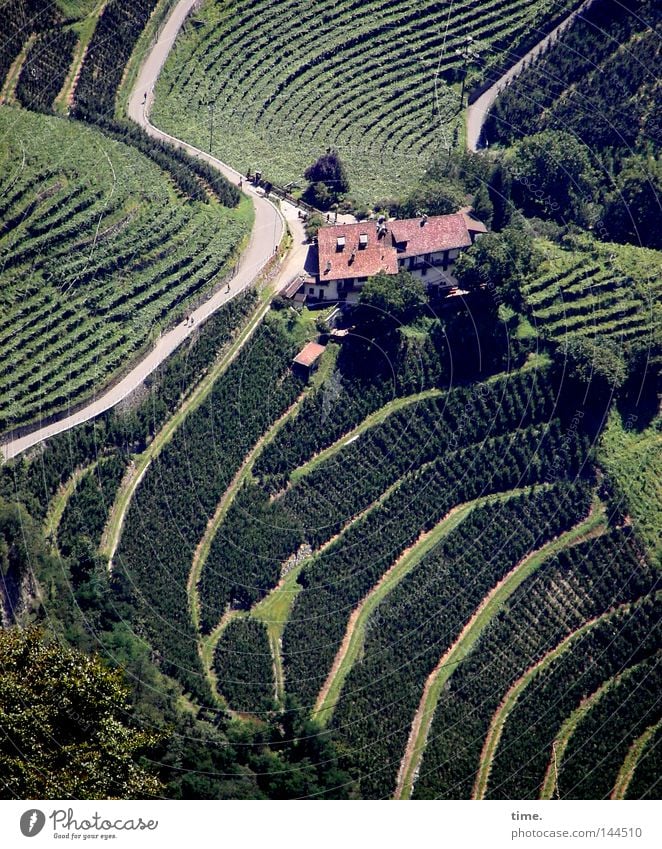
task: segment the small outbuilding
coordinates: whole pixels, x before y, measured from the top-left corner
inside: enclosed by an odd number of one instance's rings
[[[309,377],[314,372],[318,365],[321,356],[325,350],[325,346],[315,342],[308,342],[294,359],[292,365],[294,370],[306,377]]]

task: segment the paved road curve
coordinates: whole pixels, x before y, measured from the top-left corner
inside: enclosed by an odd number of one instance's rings
[[[228,292],[224,289],[220,290],[191,314],[194,325],[182,323],[161,336],[152,350],[121,380],[78,411],[1,446],[3,457],[8,460],[54,435],[72,428],[99,415],[116,405],[140,385],[198,326],[224,303],[249,285],[272,255],[282,236],[286,219],[294,236],[294,245],[279,275],[281,281],[287,281],[303,267],[306,250],[302,226],[295,207],[283,202],[281,212],[245,183],[244,192],[249,193],[255,209],[255,222],[248,247],[242,255]],[[142,66],[128,104],[128,116],[141,125],[153,137],[168,141],[209,162],[231,180],[238,182],[240,173],[209,154],[154,127],[148,118],[153,99],[153,88],[181,27],[198,0],[181,0],[174,8]],[[525,62],[536,57],[562,29],[589,6],[592,0],[585,1],[534,47],[475,102],[467,110],[467,148],[476,150],[486,115],[499,93],[521,70]]]
[[[242,255],[230,284],[229,293],[224,286],[190,315],[194,324],[182,322],[159,338],[152,350],[132,368],[127,375],[78,411],[2,445],[2,454],[5,459],[10,459],[52,436],[72,428],[101,414],[116,405],[138,387],[199,325],[222,305],[252,283],[261,269],[273,254],[282,237],[286,218],[294,237],[294,245],[279,275],[283,280],[287,280],[303,267],[305,252],[303,229],[298,217],[296,208],[288,204],[281,204],[282,214],[250,186],[245,184],[243,189],[249,193],[255,209],[255,220],[249,244]],[[196,4],[196,0],[180,0],[162,29],[157,40],[143,64],[129,102],[128,115],[154,137],[169,141],[212,164],[233,182],[238,182],[238,172],[206,153],[159,130],[151,124],[148,117],[153,97],[153,89],[160,71],[187,15]]]
[[[557,36],[561,32],[572,22],[577,15],[585,11],[594,0],[585,0],[582,4],[530,50],[512,67],[476,100],[467,110],[467,148],[472,151],[477,151],[481,132],[489,110],[494,103],[498,95],[514,78],[518,76],[525,64],[538,57]]]

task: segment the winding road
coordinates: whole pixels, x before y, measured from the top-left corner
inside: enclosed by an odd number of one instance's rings
[[[561,21],[554,29],[532,48],[473,103],[468,107],[466,121],[466,146],[471,151],[477,151],[483,126],[487,117],[487,114],[501,91],[515,78],[520,74],[524,66],[539,56],[560,33],[580,14],[590,6],[593,0],[585,0],[582,4]]]
[[[1,446],[3,458],[8,461],[37,444],[98,416],[116,405],[130,394],[188,337],[223,304],[251,285],[277,248],[284,233],[286,220],[293,237],[293,245],[279,272],[279,281],[287,281],[303,268],[306,252],[303,226],[293,205],[281,201],[280,211],[250,185],[244,183],[243,190],[251,198],[255,213],[255,221],[248,246],[242,254],[228,290],[224,285],[189,315],[194,321],[183,322],[161,335],[152,349],[120,380],[76,411],[26,434],[9,440]],[[153,100],[153,88],[180,29],[197,0],[180,0],[160,32],[141,68],[128,105],[128,116],[138,123],[153,137],[167,141],[208,162],[236,184],[240,176],[238,172],[209,154],[158,129],[149,121],[149,113]]]
[[[251,199],[255,213],[255,221],[248,246],[242,254],[229,287],[220,289],[190,314],[193,322],[183,322],[161,335],[154,346],[121,380],[102,390],[98,396],[75,411],[30,432],[4,442],[0,447],[4,460],[13,458],[37,444],[98,416],[113,407],[129,395],[205,320],[230,299],[249,286],[274,253],[283,235],[286,222],[293,235],[293,245],[279,272],[277,286],[291,279],[304,265],[306,253],[305,237],[296,206],[281,201],[280,210],[248,184],[244,183],[243,190]],[[237,183],[241,174],[206,152],[156,128],[149,119],[157,79],[184,21],[200,0],[179,0],[163,26],[142,65],[128,104],[128,116],[144,128],[152,137],[167,141],[214,166],[230,180]],[[536,45],[472,104],[467,111],[467,148],[476,151],[488,111],[503,88],[521,72],[523,65],[538,56],[571,21],[591,4],[592,0],[585,1]]]

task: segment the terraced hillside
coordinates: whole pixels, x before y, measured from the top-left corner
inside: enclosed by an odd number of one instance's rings
[[[563,722],[585,697],[595,693],[599,687],[653,657],[659,649],[660,635],[659,627],[662,599],[649,597],[602,617],[543,666],[519,694],[507,713],[491,768],[487,794],[489,798],[530,798],[539,795],[551,759],[554,755],[552,746],[563,726]],[[586,776],[598,797],[606,796],[614,785],[619,764],[598,755],[592,765],[594,776]],[[585,798],[585,793],[571,781],[562,791],[574,798]],[[626,752],[615,733],[612,739],[614,755],[624,757]],[[632,709],[629,726],[643,730],[637,711]],[[559,778],[564,774],[561,767]]]
[[[454,129],[460,130],[459,84],[465,68],[461,52],[469,35],[480,58],[470,60],[469,83],[510,62],[509,53],[541,38],[541,30],[577,4],[569,0],[491,0],[487,3],[468,0],[459,5],[409,0],[386,6],[378,2],[290,0],[226,3],[221,0],[209,0],[193,13],[193,18],[170,56],[157,87],[154,115],[157,125],[206,149],[213,133],[213,152],[240,170],[261,167],[266,177],[282,184],[302,179],[303,170],[328,146],[336,147],[347,164],[352,194],[363,201],[394,195],[417,182],[429,154],[453,144]]]
[[[659,531],[662,524],[662,430],[659,416],[647,427],[638,426],[638,415],[625,418],[615,409],[611,414],[602,435],[598,456],[605,469],[611,477],[614,490],[619,500],[621,510],[628,515],[630,520],[637,529],[653,560],[659,562],[662,555],[662,542]]]
[[[640,546],[627,529],[605,532],[604,526],[546,560],[517,589],[504,607],[481,634],[472,651],[460,665],[447,670],[446,683],[435,707],[414,786],[415,798],[482,798],[491,782],[490,774],[494,753],[498,752],[501,729],[511,703],[534,677],[536,670],[540,672],[574,640],[579,640],[597,622],[638,599],[649,597],[659,584],[659,578],[642,557]],[[512,774],[525,759],[514,758],[509,762],[503,758],[504,772]],[[519,726],[520,733],[525,733],[525,726]],[[569,712],[576,706],[570,703]]]
[[[197,546],[220,500],[239,469],[245,455],[269,424],[283,413],[301,391],[301,382],[288,371],[294,351],[291,340],[272,322],[262,325],[224,374],[215,382],[207,402],[187,416],[171,441],[147,469],[127,513],[122,536],[115,560],[115,570],[139,607],[144,626],[163,657],[164,666],[182,681],[190,692],[204,698],[207,694],[207,682],[202,679],[196,632],[187,587]],[[238,581],[257,583],[260,564],[245,556],[241,560]]]
[[[550,128],[571,130],[593,149],[622,147],[627,154],[659,140],[659,111],[656,107],[662,63],[659,45],[660,6],[652,0],[595,0],[555,43],[540,60],[526,68],[497,100],[484,127],[485,139],[490,142],[509,143],[522,136]]]
[[[180,319],[187,304],[219,282],[231,256],[248,231],[251,217],[246,205],[230,210],[210,197],[207,203],[189,200],[155,164],[131,148],[80,124],[3,107],[0,111],[0,136],[3,140],[0,198],[0,285],[1,293],[0,345],[4,353],[0,376],[0,431],[47,416],[74,404],[105,384],[168,322]]]
[[[582,239],[573,250],[563,250],[550,243],[541,243],[545,259],[534,278],[523,287],[525,301],[532,314],[538,332],[550,339],[560,342],[568,338],[581,338],[589,340],[609,340],[622,351],[632,352],[638,349],[648,349],[660,342],[660,294],[662,290],[662,252],[610,243],[604,244]]]
[[[12,467],[12,475],[51,480],[52,509],[43,518],[66,561],[75,597],[96,623],[116,609],[121,619],[111,645],[123,645],[128,629],[149,646],[161,672],[172,677],[194,703],[229,712],[239,733],[274,733],[296,720],[313,741],[323,732],[340,747],[343,776],[361,797],[438,797],[572,795],[591,737],[604,714],[587,711],[581,697],[606,691],[610,725],[617,740],[594,783],[601,793],[651,794],[656,720],[654,665],[659,574],[650,563],[636,523],[628,522],[595,463],[596,432],[582,406],[585,393],[564,372],[562,358],[524,354],[511,339],[514,368],[506,371],[499,349],[459,387],[443,354],[458,328],[446,312],[448,334],[396,341],[391,382],[359,367],[373,346],[360,339],[326,347],[319,370],[307,385],[291,371],[290,362],[303,337],[315,333],[310,314],[271,309],[264,305],[231,343],[196,388],[186,394],[151,442],[139,441],[132,462],[111,446],[123,432],[119,425],[90,432],[87,453],[75,452],[75,467],[54,477],[47,445],[45,469]],[[93,601],[108,576],[103,544],[119,503],[123,508],[102,615]],[[556,794],[549,781],[552,752],[568,753]],[[626,458],[615,471],[636,495],[634,466]],[[631,723],[626,708],[635,687],[642,697]],[[591,796],[593,783],[584,781],[578,793]],[[539,729],[530,719],[549,708]],[[66,462],[66,441],[61,437],[59,458]],[[549,695],[564,692],[557,705]]]
[[[587,488],[557,484],[548,489],[519,494],[502,502],[478,508],[445,539],[379,604],[369,623],[363,654],[348,676],[333,717],[333,726],[347,747],[360,780],[362,795],[372,799],[393,795],[400,762],[404,754],[411,723],[428,676],[439,662],[446,662],[446,654],[484,597],[517,566],[524,557],[571,527],[586,514],[590,498]]]
[[[96,23],[96,14],[101,6],[101,0],[62,0],[58,3],[51,0],[5,0],[0,6],[3,22],[3,38],[0,47],[0,103],[19,103],[27,107],[44,111],[56,110],[64,111],[67,104],[67,93],[75,76],[75,71]]]

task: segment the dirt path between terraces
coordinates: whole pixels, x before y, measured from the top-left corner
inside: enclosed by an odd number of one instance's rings
[[[323,707],[335,679],[352,643],[359,618],[367,603],[393,575],[405,560],[432,535],[439,526],[446,523],[459,511],[467,507],[467,502],[454,507],[430,530],[423,533],[409,546],[403,551],[358,604],[351,613],[343,640],[324,684],[318,695],[313,712],[313,716],[317,715]]]

